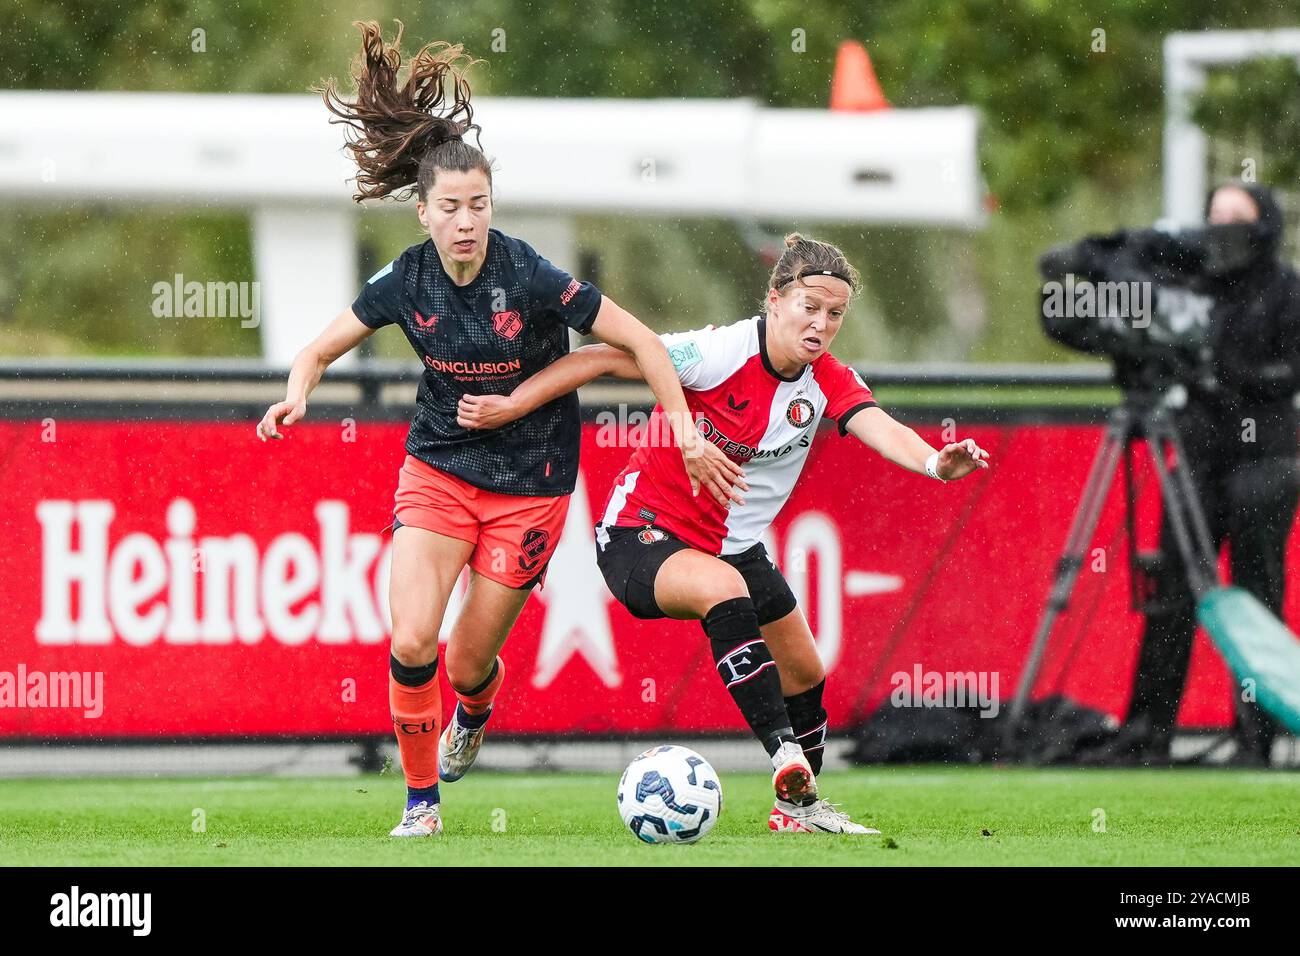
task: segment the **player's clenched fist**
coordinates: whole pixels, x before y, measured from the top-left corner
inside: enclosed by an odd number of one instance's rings
[[[458,402],[457,415],[457,422],[461,427],[473,429],[489,429],[498,428],[520,417],[520,413],[509,395],[476,395],[464,394]]]

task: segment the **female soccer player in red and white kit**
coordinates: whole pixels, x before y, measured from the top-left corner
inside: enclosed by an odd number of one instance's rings
[[[817,781],[828,726],[822,701],[826,678],[810,629],[786,581],[766,553],[759,539],[787,500],[801,472],[820,419],[829,418],[891,462],[946,482],[988,467],[986,452],[969,439],[936,449],[878,407],[860,376],[828,353],[859,280],[855,271],[837,247],[792,233],[769,279],[765,315],[723,327],[663,336],[701,435],[744,467],[746,493],[733,504],[693,497],[672,441],[654,441],[665,433],[658,406],[641,443],[616,481],[596,531],[599,566],[614,597],[638,617],[701,620],[721,679],[772,759],[776,800],[768,822],[774,832],[875,833],[819,797]],[[499,427],[601,375],[639,378],[635,365],[616,349],[591,345],[559,360],[506,396],[465,396],[460,403],[460,424],[477,429]]]
[[[527,243],[492,229],[492,168],[484,154],[462,137],[474,129],[462,48],[441,43],[425,46],[413,57],[404,83],[398,83],[400,35],[389,45],[375,23],[360,23],[364,47],[354,66],[355,100],[344,100],[330,80],[323,90],[327,106],[351,128],[350,149],[359,167],[357,201],[415,191],[418,220],[429,239],[408,249],[369,280],[356,300],[293,363],[286,400],[270,407],[256,430],[263,440],[282,438],[279,429],[303,418],[308,395],[331,363],[385,324],[398,324],[424,365],[396,494],[391,581],[390,709],[408,789],[407,807],[392,836],[429,836],[441,831],[439,783],[461,777],[476,757],[505,670],[498,654],[533,587],[540,583],[559,538],[577,471],[580,424],[576,395],[540,404],[505,429],[484,433],[457,423],[457,404],[462,395],[504,394],[567,353],[569,329],[593,334],[629,357],[674,418],[678,439],[689,452],[679,464],[684,478],[722,502],[735,495],[740,468],[696,434],[681,386],[661,340],[589,283],[578,281],[540,256]],[[447,676],[459,703],[440,738],[441,697],[437,675],[439,631],[453,586],[467,563],[471,582],[447,646]]]

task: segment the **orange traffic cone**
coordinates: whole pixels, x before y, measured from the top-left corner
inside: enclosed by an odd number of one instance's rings
[[[877,79],[869,56],[863,45],[857,41],[847,40],[841,43],[838,49],[831,90],[830,109],[836,111],[856,111],[865,112],[892,108],[885,97]]]

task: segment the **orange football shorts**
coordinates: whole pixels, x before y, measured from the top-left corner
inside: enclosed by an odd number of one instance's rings
[[[525,589],[544,582],[545,570],[562,533],[570,496],[547,497],[510,495],[481,489],[408,455],[401,469],[395,500],[395,528],[404,525],[420,528],[476,544],[468,565],[482,576],[512,588]]]

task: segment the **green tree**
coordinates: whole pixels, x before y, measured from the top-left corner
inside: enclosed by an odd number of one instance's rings
[[[169,0],[121,5],[71,0],[53,6],[34,0],[11,0],[0,8],[0,84],[15,89],[302,92],[324,75],[343,75],[358,43],[352,19],[406,20],[408,44],[438,38],[460,41],[486,62],[474,74],[479,93],[516,96],[745,97],[776,107],[824,108],[837,47],[846,38],[866,42],[887,96],[899,108],[970,103],[983,115],[981,166],[997,208],[978,234],[797,222],[778,224],[831,237],[861,266],[868,288],[837,350],[849,358],[969,357],[1005,360],[1062,356],[1036,332],[1034,254],[1046,244],[1089,231],[1149,220],[1155,214],[1163,108],[1161,41],[1171,30],[1262,28],[1296,22],[1300,0],[1187,7],[1155,0],[1110,0],[1082,9],[1045,0],[891,0],[851,5],[838,0],[615,0],[594,6],[580,0],[484,0],[470,4],[317,3],[264,0]],[[82,350],[160,354],[255,354],[257,337],[230,327],[156,327],[146,313],[151,282],[178,272],[240,278],[252,274],[247,223],[238,215],[78,205],[64,209],[24,208],[0,217],[0,316],[10,353]],[[673,327],[732,320],[753,310],[765,274],[735,224],[713,220],[671,222],[583,216],[582,233],[602,257],[602,282],[631,309]],[[1239,135],[1211,115],[1264,116],[1295,140],[1291,87],[1284,85],[1267,111],[1238,105],[1227,111],[1220,79],[1213,80],[1203,119],[1217,134]],[[410,212],[361,216],[363,236],[381,258],[413,240]],[[51,324],[51,316],[94,316],[94,321]],[[670,141],[672,128],[648,133]]]

